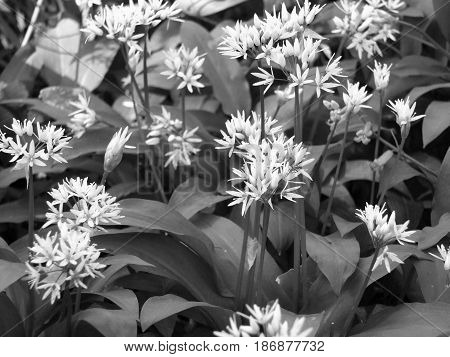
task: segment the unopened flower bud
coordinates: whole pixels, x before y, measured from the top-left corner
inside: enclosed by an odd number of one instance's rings
[[[123,155],[123,151],[126,143],[130,137],[132,133],[128,134],[128,126],[122,132],[122,128],[117,132],[116,132],[108,145],[105,153],[104,162],[104,172],[109,173],[113,171],[120,163],[122,159]]]

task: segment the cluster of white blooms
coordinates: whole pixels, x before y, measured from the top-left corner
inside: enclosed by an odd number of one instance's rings
[[[202,66],[205,60],[204,55],[198,55],[198,48],[196,47],[192,50],[187,49],[183,44],[177,49],[171,49],[165,53],[166,58],[164,63],[168,69],[160,74],[167,76],[169,79],[176,78],[180,81],[177,89],[187,88],[190,93],[193,93],[193,87],[200,88],[204,88],[203,84],[199,82],[202,76]]]
[[[305,317],[297,317],[294,322],[290,323],[286,320],[283,320],[280,306],[277,300],[272,304],[270,304],[263,308],[256,305],[252,308],[247,305],[247,308],[250,313],[250,316],[240,314],[242,317],[248,320],[248,325],[242,325],[238,326],[236,316],[230,317],[230,325],[226,327],[226,331],[217,331],[213,333],[219,337],[311,337],[314,335],[314,331],[312,327],[306,327],[305,324],[306,320]]]
[[[340,107],[340,106],[336,101],[332,100],[330,101],[324,100],[323,103],[326,108],[330,111],[330,115],[328,120],[327,121],[327,126],[328,124],[331,128],[332,127],[338,123],[342,120],[343,120],[345,112],[346,112],[346,107]]]
[[[109,39],[113,39],[122,43],[126,43],[130,49],[135,52],[142,52],[142,49],[136,41],[145,35],[143,32],[139,34],[136,30],[137,26],[155,27],[165,20],[178,20],[181,10],[178,6],[177,2],[170,4],[163,0],[137,0],[137,3],[130,0],[128,5],[120,4],[121,5],[102,6],[93,17],[89,17],[86,21],[85,29],[80,30],[87,34],[88,41],[98,37],[104,36]]]
[[[450,247],[446,249],[444,245],[442,244],[439,246],[437,246],[437,249],[440,255],[441,256],[438,256],[433,253],[428,253],[432,256],[444,262],[444,269],[446,270],[450,270]]]
[[[323,38],[308,27],[314,20],[323,7],[317,5],[311,6],[310,2],[306,0],[303,7],[298,4],[290,13],[283,2],[281,12],[271,14],[267,12],[265,18],[261,19],[255,15],[253,25],[245,25],[238,21],[234,28],[229,26],[224,29],[225,35],[219,47],[221,53],[232,58],[248,58],[258,60],[264,60],[270,66],[274,63],[278,68],[282,69],[291,86],[301,89],[306,85],[314,85],[319,98],[321,91],[332,93],[334,88],[340,85],[337,77],[342,77],[342,69],[339,65],[340,58],[331,58],[323,71],[316,68],[315,73],[310,73],[311,66],[324,47],[322,43]],[[260,71],[252,74],[261,80],[253,85],[257,86],[266,86],[266,92],[275,80],[272,68],[270,72],[259,67]]]
[[[163,106],[161,115],[153,115],[153,122],[150,127],[146,142],[147,145],[158,145],[163,142],[167,143],[169,146],[169,151],[164,155],[168,157],[166,161],[165,166],[172,164],[175,169],[180,165],[184,165],[189,166],[191,163],[191,157],[200,151],[198,147],[202,140],[196,134],[198,127],[196,127],[190,130],[184,129],[182,121],[178,119],[172,119],[171,114]]]
[[[223,139],[214,139],[220,146],[215,148],[221,150],[229,150],[229,158],[234,153],[242,157],[246,153],[244,149],[246,144],[250,142],[259,142],[261,135],[261,116],[256,113],[257,112],[252,111],[250,116],[246,117],[244,111],[237,113],[237,116],[232,115],[230,120],[225,123],[227,132],[221,131]],[[277,120],[265,115],[265,136],[273,137],[274,136],[282,131],[282,127],[277,125]]]
[[[425,117],[425,115],[416,115],[415,111],[416,103],[414,103],[410,107],[410,98],[408,97],[406,101],[402,99],[398,99],[394,102],[390,100],[388,107],[392,110],[396,117],[396,123],[400,126],[403,139],[407,137],[409,133],[411,122],[418,120]]]
[[[398,20],[396,14],[400,8],[404,6],[403,1],[397,0],[367,0],[361,4],[361,1],[349,0],[339,0],[338,8],[343,12],[344,16],[337,16],[333,19],[335,26],[333,33],[337,33],[349,39],[349,44],[346,49],[354,48],[357,52],[360,59],[365,53],[369,58],[376,54],[382,56],[382,52],[379,47],[379,42],[385,43],[389,40],[395,41],[395,35],[399,32],[395,27]]]
[[[373,73],[375,85],[375,89],[380,91],[381,90],[385,89],[388,85],[390,76],[390,70],[392,66],[392,64],[388,65],[387,64],[383,64],[377,61],[374,62],[375,65],[373,69],[371,67],[370,69]]]
[[[120,215],[121,209],[115,198],[105,191],[104,185],[99,186],[95,183],[89,183],[87,178],[82,179],[78,177],[64,180],[62,184],[58,184],[58,187],[49,192],[53,201],[46,201],[50,211],[46,213],[47,222],[42,226],[44,228],[57,223],[64,223],[70,229],[88,232],[96,230],[104,230],[100,225],[111,223],[118,224],[118,219],[123,218]]]
[[[30,262],[26,263],[27,269],[27,274],[26,278],[29,282],[30,288],[34,288],[38,291],[44,291],[43,300],[50,296],[51,305],[60,297],[65,284],[72,284],[76,287],[87,288],[83,280],[88,277],[94,278],[103,276],[100,271],[106,266],[98,262],[101,251],[95,247],[97,245],[91,243],[89,232],[84,232],[77,230],[73,230],[67,225],[63,223],[58,223],[58,232],[54,233],[49,232],[45,238],[35,234],[35,240],[33,245],[30,249],[31,253]]]
[[[369,106],[364,104],[372,97],[372,94],[367,94],[366,88],[367,86],[360,87],[359,83],[352,84],[348,80],[346,89],[345,87],[346,92],[344,92],[343,96],[343,100],[345,105],[348,112],[353,112],[351,113],[356,114],[363,108],[372,108]]]
[[[312,159],[306,159],[309,153],[302,143],[296,144],[292,136],[289,140],[283,133],[270,138],[264,138],[259,144],[258,141],[241,144],[244,151],[243,158],[244,163],[241,169],[233,168],[233,173],[237,176],[231,180],[236,184],[243,183],[243,188],[234,187],[234,189],[226,192],[235,198],[229,205],[242,204],[242,215],[244,215],[253,202],[258,201],[269,204],[272,208],[272,199],[275,197],[284,198],[292,201],[303,197],[297,192],[303,182],[296,181],[299,177],[304,176],[311,180],[311,178],[304,168],[314,160]]]
[[[357,210],[356,216],[364,222],[368,230],[375,248],[379,249],[383,248],[375,263],[373,270],[384,262],[385,266],[389,272],[390,270],[389,260],[396,262],[400,262],[400,259],[392,252],[388,252],[388,245],[394,242],[397,242],[403,245],[405,243],[413,243],[415,242],[407,238],[412,235],[415,231],[407,231],[409,221],[399,225],[396,223],[395,216],[395,211],[391,212],[390,218],[386,211],[384,204],[381,208],[377,205],[366,204],[365,210]]]
[[[89,107],[90,101],[90,97],[87,97],[86,92],[84,91],[80,93],[79,92],[77,101],[71,101],[68,103],[77,109],[69,114],[70,120],[68,126],[72,131],[75,137],[79,138],[87,131],[85,130],[95,124],[96,120],[96,112]]]
[[[25,170],[26,177],[28,183],[29,177],[29,168],[36,166],[46,166],[46,163],[51,159],[62,164],[67,162],[62,155],[62,150],[69,147],[68,144],[71,138],[64,135],[64,129],[50,124],[42,126],[37,122],[35,131],[34,126],[34,119],[21,121],[14,119],[11,128],[4,126],[15,134],[15,138],[8,136],[0,130],[0,151],[12,156],[11,162],[15,162],[14,170]]]
[[[354,139],[355,142],[359,142],[365,145],[367,145],[370,143],[372,135],[373,135],[372,124],[369,120],[368,122],[366,122],[363,128],[357,131],[355,136]]]

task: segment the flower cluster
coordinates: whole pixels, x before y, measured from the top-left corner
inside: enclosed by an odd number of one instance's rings
[[[47,222],[42,226],[44,228],[56,223],[64,223],[70,229],[86,232],[90,232],[96,230],[104,230],[101,226],[101,224],[113,223],[118,224],[118,219],[122,218],[119,203],[116,202],[116,198],[107,193],[104,186],[99,186],[94,183],[88,183],[88,178],[80,179],[79,177],[75,179],[67,179],[49,192],[53,201],[46,201],[50,211],[46,213]]]
[[[38,291],[44,291],[43,300],[50,296],[51,305],[59,298],[65,284],[72,284],[76,287],[87,288],[83,280],[89,276],[93,278],[99,277],[103,277],[100,271],[106,266],[98,262],[101,251],[95,247],[97,245],[91,243],[89,232],[82,232],[77,230],[73,230],[67,225],[63,223],[58,223],[58,233],[53,233],[49,232],[45,238],[35,234],[35,241],[33,245],[30,249],[31,252],[30,263],[26,263],[27,269],[27,274],[26,278],[29,282],[30,288],[34,288]]]
[[[202,66],[205,60],[204,55],[198,55],[198,50],[196,46],[193,50],[187,49],[183,44],[177,49],[170,49],[166,54],[165,64],[168,69],[160,74],[167,76],[169,79],[178,78],[180,82],[177,89],[181,89],[186,88],[191,94],[193,91],[193,87],[200,88],[204,88],[203,84],[199,82],[202,76]]]
[[[340,0],[338,8],[343,12],[344,16],[337,16],[333,19],[335,26],[333,32],[341,35],[349,39],[349,44],[346,49],[356,49],[360,60],[365,53],[369,58],[377,54],[382,56],[382,52],[379,47],[380,42],[385,43],[389,40],[395,41],[395,36],[399,31],[394,27],[398,19],[396,14],[404,5],[403,1],[397,0],[367,0],[361,5],[361,1],[349,0]]]
[[[34,125],[34,120],[27,120],[21,121],[14,119],[11,128],[5,127],[15,134],[15,138],[8,136],[0,130],[0,151],[8,154],[12,156],[11,162],[15,162],[14,170],[25,170],[27,181],[29,181],[29,168],[36,166],[46,166],[46,163],[51,159],[62,164],[67,162],[62,155],[62,150],[69,147],[68,144],[71,138],[64,135],[64,129],[50,124],[42,126],[37,122],[35,130]]]
[[[255,15],[253,26],[237,23],[234,28],[229,26],[224,29],[225,35],[219,47],[219,51],[224,55],[233,58],[247,58],[264,61],[270,66],[274,64],[282,70],[290,83],[290,87],[297,87],[301,90],[306,85],[314,85],[319,98],[321,91],[332,93],[334,88],[340,85],[337,77],[342,77],[342,69],[339,65],[340,58],[331,57],[328,63],[321,72],[317,67],[314,73],[310,73],[310,68],[320,52],[325,48],[322,42],[323,38],[308,27],[323,7],[317,5],[311,6],[310,2],[306,0],[303,7],[299,5],[289,13],[284,3],[280,12],[271,14],[266,12],[266,17],[262,19]],[[260,80],[254,86],[266,86],[266,92],[275,80],[271,66],[270,72],[262,68],[252,74]]]
[[[81,30],[87,34],[87,41],[91,40],[97,37],[104,36],[109,39],[113,39],[127,44],[130,49],[137,49],[141,52],[143,51],[137,43],[137,40],[144,36],[144,33],[139,33],[135,30],[138,26],[155,27],[165,20],[177,20],[181,10],[176,2],[171,5],[163,0],[137,0],[137,4],[130,0],[128,5],[114,5],[101,7],[94,16],[87,19],[85,28]]]
[[[410,107],[410,98],[408,97],[406,101],[402,99],[398,99],[394,102],[390,100],[388,107],[392,110],[395,115],[397,124],[400,126],[403,139],[407,137],[409,133],[411,122],[418,120],[425,117],[425,115],[416,115],[415,111],[416,103],[414,103]]]
[[[226,327],[226,331],[217,331],[213,333],[219,337],[312,337],[314,334],[314,328],[305,326],[306,321],[305,317],[297,317],[293,323],[289,323],[287,320],[283,320],[281,309],[277,300],[272,304],[270,304],[263,308],[256,305],[252,308],[247,305],[247,308],[251,315],[241,315],[248,320],[248,325],[240,325],[239,327],[235,315],[230,320],[230,325]]]
[[[164,141],[169,145],[169,151],[164,155],[168,157],[165,163],[165,166],[172,164],[175,169],[180,165],[191,165],[191,157],[200,151],[198,147],[202,140],[195,135],[199,127],[196,127],[190,130],[184,129],[182,121],[178,119],[172,119],[171,113],[166,110],[163,106],[161,115],[153,115],[154,120],[149,129],[151,129],[147,135],[146,145],[158,145]]]
[[[250,116],[246,117],[244,111],[237,113],[237,116],[232,115],[230,120],[225,123],[227,132],[221,131],[223,139],[214,139],[220,146],[216,147],[216,149],[223,150],[229,150],[229,158],[234,153],[242,157],[245,153],[244,147],[248,142],[259,142],[261,135],[261,116],[253,111]],[[282,132],[282,127],[277,125],[277,120],[265,115],[265,136],[273,137],[273,136]]]
[[[79,93],[77,101],[71,101],[68,103],[77,109],[69,114],[70,120],[68,126],[72,131],[75,137],[80,138],[87,131],[85,130],[95,124],[96,120],[96,112],[89,107],[90,101],[90,97],[87,97],[86,92],[82,91],[84,92]]]
[[[384,204],[381,208],[377,205],[366,204],[365,210],[357,210],[356,216],[364,222],[368,230],[375,248],[379,249],[383,248],[374,265],[373,270],[384,262],[385,266],[389,272],[390,270],[389,260],[399,263],[400,259],[392,252],[388,252],[388,245],[394,242],[397,242],[403,245],[405,243],[413,243],[415,242],[407,238],[416,231],[407,231],[409,221],[399,225],[396,223],[395,216],[395,211],[391,212],[390,218],[386,211]]]
[[[437,255],[433,253],[428,253],[432,256],[444,262],[444,270],[450,270],[450,247],[446,249],[444,245],[442,244],[439,246],[437,246],[437,250],[438,250],[440,256],[437,256]]]
[[[390,70],[392,66],[392,64],[388,65],[387,64],[383,64],[375,60],[374,65],[374,69],[370,68],[370,69],[373,73],[375,85],[375,89],[380,91],[381,90],[385,89],[388,85],[390,76]]]

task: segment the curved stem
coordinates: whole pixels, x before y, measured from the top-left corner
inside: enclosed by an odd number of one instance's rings
[[[100,186],[104,186],[106,183],[107,178],[109,174],[108,172],[104,171],[101,179]]]
[[[353,303],[353,306],[344,326],[344,331],[346,331],[346,336],[348,333],[348,331],[351,326],[351,323],[361,300],[363,296],[364,292],[368,285],[370,278],[372,274],[372,270],[374,266],[380,250],[380,247],[376,247],[373,257],[364,281],[360,289],[356,298]]]
[[[41,7],[43,3],[43,0],[37,0],[36,4],[34,9],[26,32],[21,44],[21,47],[25,47],[28,43],[30,39],[34,29],[37,20],[40,12]]]
[[[324,235],[327,227],[329,218],[331,211],[338,179],[339,179],[340,171],[342,164],[345,148],[348,132],[351,115],[350,116],[351,111],[347,111],[345,115],[345,119],[346,121],[344,135],[342,141],[341,148],[337,165],[335,174],[331,191],[326,211],[324,218],[324,222],[322,228],[321,235]]]
[[[374,161],[378,158],[379,154],[380,138],[381,134],[382,120],[382,114],[383,102],[384,92],[385,91],[381,90],[379,91],[380,99],[379,107],[380,109],[378,117],[378,127],[375,146],[374,155]],[[374,205],[375,195],[376,173],[375,169],[372,174],[372,178],[370,196],[370,203]]]
[[[243,307],[243,300],[242,291],[244,275],[247,257],[248,242],[250,226],[250,214],[248,210],[245,215],[245,223],[243,239],[241,252],[239,269],[238,273],[236,290],[235,295],[235,303],[237,311],[241,311]]]
[[[268,204],[265,203],[263,213],[263,225],[261,242],[258,267],[257,274],[257,280],[256,278],[257,285],[256,290],[257,302],[260,307],[263,303],[263,293],[262,288],[263,274],[264,262],[267,240],[267,236],[270,214],[270,208]]]

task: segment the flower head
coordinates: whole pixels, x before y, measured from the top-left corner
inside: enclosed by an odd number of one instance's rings
[[[366,102],[372,97],[372,94],[367,94],[366,86],[360,87],[359,83],[353,84],[347,81],[347,87],[346,89],[347,93],[344,93],[343,96],[344,103],[346,104],[347,110],[351,111],[355,114],[359,112],[361,108],[370,108],[370,106],[363,104]]]
[[[377,61],[375,61],[375,65],[373,69],[371,67],[370,69],[373,73],[375,85],[375,89],[377,90],[381,90],[385,89],[388,85],[390,76],[390,69],[392,66],[392,64],[388,65],[387,64],[383,64]]]
[[[176,77],[179,79],[180,83],[177,89],[187,88],[190,93],[193,93],[193,88],[204,88],[203,84],[199,82],[202,76],[202,67],[205,60],[204,55],[198,55],[198,48],[196,47],[191,50],[187,49],[183,44],[177,49],[170,49],[166,54],[165,64],[168,69],[160,74],[167,76],[170,79]]]
[[[0,130],[0,151],[12,156],[10,162],[15,162],[14,170],[25,170],[25,174],[28,182],[29,178],[29,168],[36,166],[46,166],[50,159],[60,163],[67,163],[62,154],[63,149],[69,148],[68,143],[71,138],[64,135],[64,129],[50,124],[43,126],[39,123],[36,124],[36,129],[34,129],[34,120],[28,120],[26,119],[22,122],[14,118],[10,129],[9,130],[15,134],[15,137],[9,137]]]
[[[281,308],[277,300],[275,302],[262,308],[256,305],[252,307],[246,305],[250,315],[242,315],[244,319],[248,320],[248,325],[244,325],[238,326],[235,315],[230,320],[230,325],[226,327],[226,331],[217,331],[213,333],[220,337],[310,337],[314,335],[314,328],[305,326],[306,320],[305,316],[297,317],[294,322],[290,323],[283,318]]]
[[[125,145],[131,136],[131,133],[128,134],[128,126],[122,132],[122,128],[117,132],[113,136],[106,149],[104,160],[104,171],[107,173],[111,172],[120,164],[123,155],[123,151],[126,146]]]
[[[437,250],[438,250],[440,256],[437,256],[437,255],[433,253],[429,253],[429,254],[438,259],[444,262],[444,269],[447,270],[445,271],[450,270],[450,246],[447,250],[443,244],[439,245],[441,246],[437,246]]]
[[[410,98],[408,97],[406,101],[402,99],[398,99],[394,102],[390,100],[388,107],[392,110],[396,117],[397,124],[401,127],[409,125],[412,122],[420,119],[426,116],[424,115],[416,115],[415,111],[416,103],[414,103],[410,107]]]
[[[90,97],[88,97],[84,91],[78,94],[78,101],[71,101],[68,103],[77,109],[73,112],[69,114],[70,120],[68,127],[72,129],[74,136],[78,138],[82,136],[85,132],[87,128],[91,127],[96,121],[96,112],[89,107],[90,101]]]
[[[46,202],[49,210],[46,214],[47,221],[43,226],[43,228],[59,223],[64,223],[69,229],[90,232],[96,230],[105,230],[100,226],[103,224],[112,223],[119,224],[117,220],[121,218],[120,214],[121,210],[116,198],[107,193],[104,186],[99,186],[94,183],[89,183],[87,178],[82,179],[78,177],[75,179],[67,179],[49,192],[52,200]]]
[[[88,277],[94,278],[103,276],[100,271],[106,266],[98,262],[100,254],[100,250],[96,248],[96,245],[91,243],[89,233],[77,230],[73,230],[67,225],[63,223],[58,223],[58,232],[54,233],[49,232],[45,238],[35,235],[35,241],[33,245],[30,249],[31,254],[30,263],[26,263],[27,269],[27,279],[31,288],[35,288],[37,291],[44,290],[43,301],[50,295],[51,305],[60,298],[60,293],[64,285],[72,283],[76,287],[88,288],[83,280]]]
[[[355,136],[354,139],[355,142],[360,142],[365,145],[369,144],[371,140],[372,134],[373,136],[372,124],[369,120],[368,122],[366,122],[363,128],[357,131]]]
[[[407,231],[409,221],[399,225],[398,226],[395,220],[395,211],[393,211],[391,215],[385,214],[386,210],[383,204],[381,208],[377,205],[366,204],[365,210],[357,210],[356,216],[362,220],[366,225],[375,247],[382,247],[396,241],[402,245],[406,242],[411,244],[415,242],[407,238],[416,231]]]

